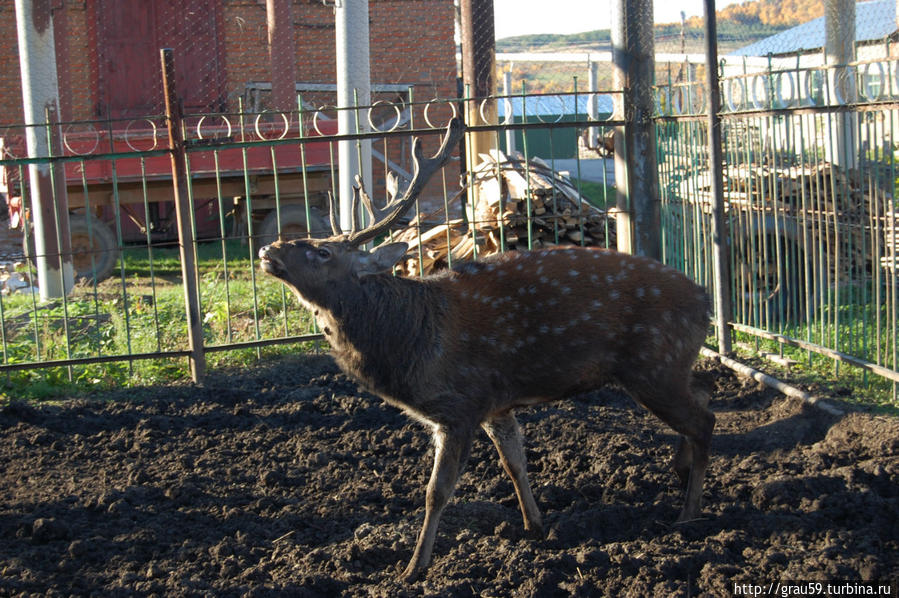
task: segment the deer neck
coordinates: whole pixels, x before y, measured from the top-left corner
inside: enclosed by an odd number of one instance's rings
[[[446,311],[446,302],[430,285],[417,281],[385,275],[376,275],[334,287],[329,293],[330,299],[326,305],[314,307],[314,313],[340,367],[365,385],[372,391],[386,398],[405,403],[413,401],[414,377],[408,372],[426,370],[422,366],[441,352],[440,323]]]

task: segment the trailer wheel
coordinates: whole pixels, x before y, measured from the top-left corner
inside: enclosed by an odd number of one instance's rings
[[[116,265],[119,255],[119,250],[115,235],[108,225],[92,217],[89,224],[87,216],[80,214],[72,214],[69,216],[74,273],[76,280],[81,278],[100,282],[111,275]],[[34,250],[33,230],[27,237],[27,242],[23,242],[23,249],[28,259],[33,262]]]
[[[308,233],[315,237],[323,237],[328,235],[328,227],[316,208],[310,208],[309,212],[311,222],[307,223],[306,207],[302,205],[287,205],[280,208],[280,236],[278,224],[278,213],[275,209],[268,213],[256,232],[256,246],[261,247],[274,242],[280,238],[284,240],[289,240],[306,237]]]

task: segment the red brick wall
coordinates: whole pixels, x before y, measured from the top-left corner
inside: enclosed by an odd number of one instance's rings
[[[456,71],[453,35],[454,13],[452,0],[370,0],[371,83],[391,83],[414,84],[416,101],[436,97],[454,97],[456,93]],[[269,81],[265,3],[261,0],[223,0],[220,37],[226,92],[227,110],[234,110],[247,81]],[[61,91],[62,105],[71,109],[70,118],[74,120],[96,119],[96,41],[91,0],[63,0],[68,32],[55,31],[59,43],[64,45],[68,63],[57,67],[67,69]],[[333,9],[322,5],[321,0],[293,0],[293,17],[297,50],[296,80],[302,82],[335,83]],[[0,0],[0,39],[6,40],[0,48],[0,125],[22,123],[23,115],[13,0]]]

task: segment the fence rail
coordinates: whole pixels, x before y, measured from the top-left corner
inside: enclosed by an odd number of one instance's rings
[[[412,136],[422,137],[427,152],[437,141],[444,124],[468,102],[500,104],[500,123],[473,129],[493,135],[498,148],[518,160],[527,179],[531,170],[568,171],[557,178],[542,175],[549,188],[521,190],[530,199],[541,199],[524,217],[530,224],[542,218],[557,229],[573,219],[583,242],[590,242],[581,210],[606,214],[585,204],[563,214],[545,213],[566,188],[601,206],[612,203],[607,167],[600,168],[599,181],[589,182],[580,165],[606,159],[580,141],[589,128],[597,137],[619,121],[590,114],[591,94],[522,94],[498,98],[403,101],[360,107],[361,123],[356,133],[338,136],[334,107],[309,110],[301,95],[293,112],[167,115],[119,121],[48,123],[42,127],[60,134],[62,153],[50,158],[25,158],[22,127],[6,127],[0,134],[4,150],[0,162],[10,203],[24,223],[33,205],[28,170],[33,164],[64,174],[71,222],[75,269],[79,280],[71,293],[42,303],[33,293],[0,294],[1,370],[10,375],[40,368],[64,368],[70,379],[104,379],[103,367],[125,368],[137,377],[154,368],[185,372],[185,364],[201,369],[205,356],[251,351],[274,345],[319,342],[321,338],[311,317],[276,280],[257,275],[257,250],[277,237],[328,234],[327,194],[337,194],[338,146],[342,140],[373,145],[376,200],[384,197],[387,170],[408,174]],[[508,248],[516,225],[501,218],[488,221],[470,206],[472,189],[501,174],[499,161],[475,182],[462,174],[476,169],[483,156],[459,156],[424,192],[406,234],[412,236],[418,266],[428,263],[434,231],[454,222],[453,244],[469,239],[477,254]],[[559,236],[529,225],[521,244],[531,246],[560,242]],[[25,227],[25,247],[35,257],[32,229]],[[27,261],[24,276],[37,285],[37,270]],[[185,206],[186,223],[179,227],[177,201]],[[166,138],[166,124],[174,124],[175,144]],[[61,189],[53,189],[52,206],[60,206]],[[171,172],[172,155],[183,174]],[[193,341],[188,334],[192,323],[197,325]],[[488,244],[493,238],[502,239],[498,248]],[[58,261],[58,252],[45,257]]]

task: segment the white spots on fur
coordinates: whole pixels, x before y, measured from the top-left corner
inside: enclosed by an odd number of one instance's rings
[[[539,328],[539,332],[542,334],[548,334],[550,329],[548,325],[544,324],[541,324]]]
[[[559,282],[557,279],[552,279],[550,283],[552,285],[550,286],[558,287],[560,283]]]
[[[543,273],[544,269],[543,265],[539,265],[538,266],[535,271],[536,274],[539,275]],[[539,264],[543,261],[538,259],[537,262]]]
[[[520,262],[516,265],[515,270],[518,271],[523,271],[524,267],[524,264]]]
[[[657,287],[651,287],[650,290],[650,294],[654,297],[659,297],[661,294],[661,290]]]
[[[581,320],[585,322],[589,321],[590,320],[590,316],[587,312],[583,312],[580,317]]]
[[[599,310],[603,307],[603,303],[600,300],[596,299],[591,302],[591,306],[595,309]]]
[[[564,295],[569,295],[572,291],[571,287],[564,286],[560,288],[560,292]]]
[[[568,328],[565,326],[560,325],[553,327],[553,333],[556,335],[562,335],[565,331]]]
[[[636,297],[640,299],[641,299],[645,296],[645,292],[644,288],[640,287],[638,287],[635,291]]]
[[[599,276],[596,274],[591,274],[589,278],[592,283],[597,284],[598,284],[599,280]]]
[[[535,336],[531,335],[527,335],[525,339],[526,343],[531,345],[535,344],[537,340]]]
[[[606,282],[606,283],[610,285],[614,283],[615,279],[612,274],[607,274],[605,278]]]
[[[638,323],[633,326],[632,329],[634,333],[640,333],[644,331],[645,327],[641,324]]]
[[[577,270],[573,269],[570,269],[568,273],[570,277],[576,277],[580,274],[579,273]]]
[[[610,291],[609,292],[609,299],[613,301],[617,301],[620,297],[620,292],[614,289]]]
[[[547,284],[549,281],[548,277],[544,275],[539,277],[539,282],[543,284]]]
[[[554,307],[558,305],[559,301],[556,297],[552,297],[546,300],[546,302],[549,307]]]

